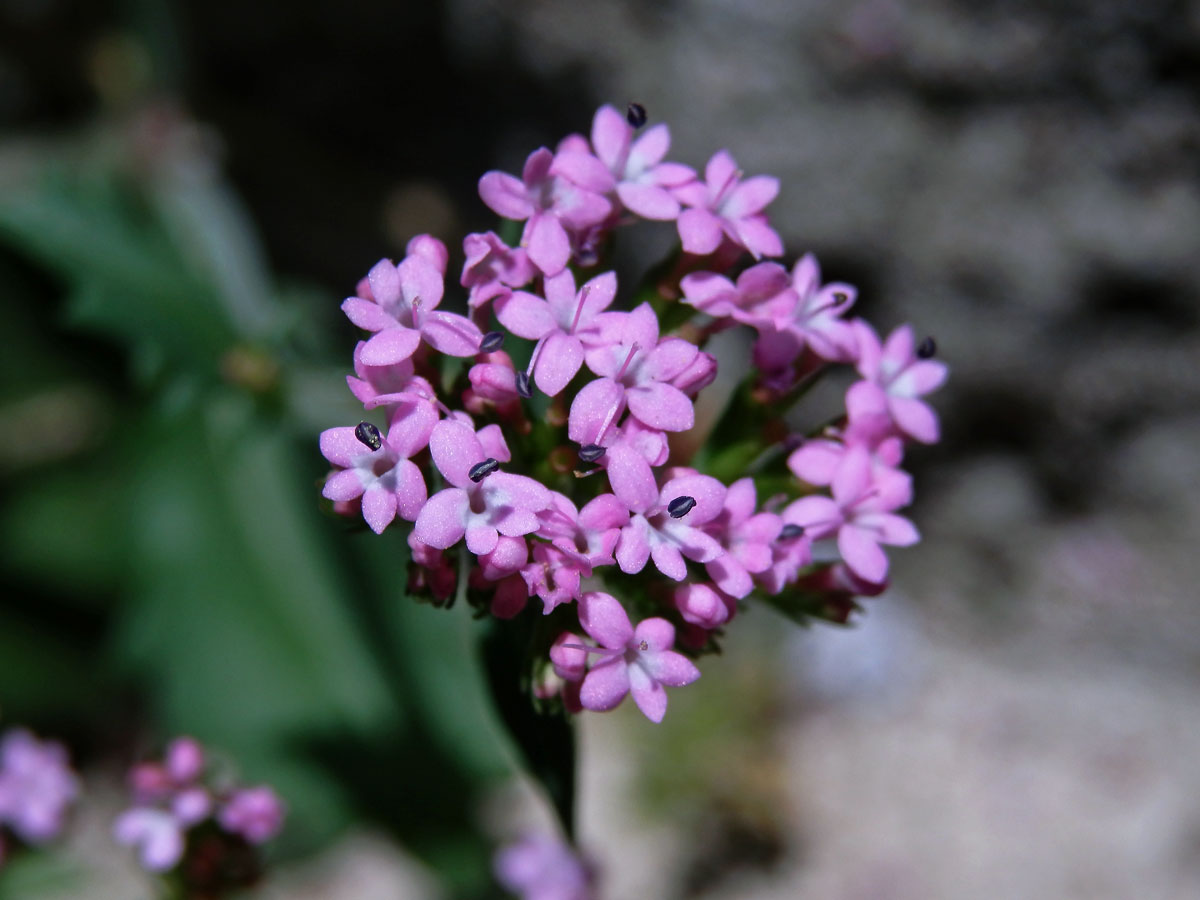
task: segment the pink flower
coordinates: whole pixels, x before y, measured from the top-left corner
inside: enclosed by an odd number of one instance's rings
[[[362,363],[372,366],[392,365],[409,358],[423,339],[439,352],[454,356],[471,356],[477,352],[482,335],[474,324],[462,316],[437,310],[443,295],[443,275],[429,259],[427,254],[407,256],[398,266],[386,259],[381,260],[369,271],[368,278],[372,300],[352,296],[343,302],[342,309],[356,326],[376,334],[367,341],[361,352]]]
[[[386,436],[375,450],[361,435],[378,440],[381,436],[374,426],[343,427],[328,429],[320,437],[320,450],[330,462],[343,468],[329,477],[322,492],[329,500],[346,501],[362,495],[363,517],[375,533],[380,533],[399,515],[407,521],[414,521],[426,501],[427,491],[423,475],[411,458],[426,446],[437,422],[437,413],[429,402],[420,401],[401,408],[393,420]]]
[[[857,292],[853,286],[839,282],[821,285],[819,265],[813,254],[807,254],[794,265],[791,275],[791,286],[797,301],[786,318],[761,329],[754,350],[755,364],[769,373],[787,369],[808,348],[818,357],[827,361],[848,362],[858,358],[858,340],[850,323],[842,318],[855,302]]]
[[[497,854],[494,865],[496,878],[506,889],[517,894],[524,900],[594,900],[592,873],[567,844],[548,836],[527,836],[516,844],[506,847]]]
[[[770,176],[758,176],[742,181],[736,162],[727,151],[722,150],[713,155],[705,167],[705,182],[698,181],[674,189],[675,196],[690,208],[679,214],[677,225],[684,251],[699,255],[707,255],[717,250],[724,237],[747,250],[756,258],[783,255],[783,246],[780,237],[769,225],[762,211],[778,194],[779,180]]]
[[[831,487],[833,497],[809,496],[795,501],[784,510],[784,523],[799,525],[813,541],[836,534],[839,550],[848,567],[858,576],[870,582],[879,583],[887,577],[888,560],[879,544],[909,546],[919,541],[919,533],[909,520],[891,512],[898,498],[894,480],[880,480],[872,477],[871,455],[865,446],[855,445],[849,448],[834,475]]]
[[[623,115],[606,104],[598,110],[593,121],[591,140],[594,156],[585,148],[565,141],[556,159],[556,169],[579,185],[602,194],[615,192],[625,208],[645,218],[655,220],[673,220],[680,214],[680,204],[670,191],[695,180],[695,172],[689,167],[677,163],[661,162],[670,146],[669,130],[665,124],[654,125],[634,141],[634,130]]]
[[[585,347],[593,346],[600,340],[597,319],[615,299],[617,285],[615,273],[608,272],[591,279],[576,293],[574,275],[568,269],[544,280],[545,300],[524,291],[514,292],[496,302],[497,319],[511,332],[521,337],[538,341],[530,360],[530,370],[539,389],[551,397],[564,389],[583,364]]]
[[[141,866],[150,872],[165,872],[175,867],[183,857],[185,845],[184,836],[184,827],[173,814],[164,810],[146,807],[136,807],[120,814],[114,822],[113,837],[122,846],[137,847]]]
[[[676,581],[682,581],[687,575],[686,558],[705,563],[718,559],[725,553],[719,542],[700,527],[721,513],[726,489],[714,478],[687,470],[666,482],[661,489],[656,489],[652,473],[642,457],[627,447],[617,445],[609,453],[608,475],[616,495],[628,508],[632,514],[627,525],[622,528],[615,555],[621,570],[630,574],[640,571],[651,557],[659,571]]]
[[[877,334],[868,324],[860,320],[855,323],[859,351],[858,370],[866,381],[855,385],[850,389],[860,404],[886,408],[897,429],[907,436],[924,443],[937,443],[940,433],[938,419],[933,410],[918,398],[939,388],[947,376],[947,367],[939,361],[923,357],[916,351],[912,329],[906,324],[892,331],[885,344],[881,345]]]
[[[236,790],[223,805],[217,817],[222,828],[231,833],[240,835],[251,844],[261,844],[274,837],[281,830],[285,813],[284,804],[272,788],[264,785]]]
[[[23,729],[14,729],[7,732],[0,744],[0,824],[8,827],[22,840],[30,844],[42,844],[55,838],[62,830],[67,810],[78,794],[79,782],[69,766],[65,748],[57,742],[37,740],[31,733]]]
[[[412,361],[408,358],[392,364],[380,366],[369,366],[362,362],[362,352],[367,343],[360,341],[355,348],[354,357],[355,376],[347,376],[347,384],[351,391],[367,410],[382,408],[389,415],[400,405],[413,402],[417,399],[432,400],[435,396],[433,388],[425,378],[415,375]]]
[[[627,403],[631,414],[650,429],[665,431],[685,431],[694,425],[694,411],[690,398],[670,382],[693,366],[699,352],[697,346],[678,338],[658,339],[659,329],[657,318],[647,302],[628,313],[606,313],[602,318],[599,341],[585,356],[589,369],[602,377],[584,386],[572,401],[568,425],[568,437],[581,444],[605,444],[609,427],[616,424]]]
[[[492,231],[481,234],[469,234],[464,238],[463,247],[466,258],[460,281],[461,285],[469,290],[468,304],[471,310],[478,309],[497,296],[505,296],[514,288],[522,287],[531,282],[537,273],[525,250],[521,248],[510,248]]]
[[[705,531],[717,538],[725,549],[725,554],[706,564],[706,571],[720,589],[736,598],[746,597],[753,589],[752,575],[766,571],[772,565],[772,548],[783,526],[783,522],[778,515],[765,512],[755,513],[756,491],[753,479],[743,478],[731,484],[726,492],[722,511],[705,525]]]
[[[536,514],[550,503],[550,491],[532,478],[497,471],[497,457],[486,455],[483,443],[469,427],[458,421],[446,420],[434,427],[430,440],[430,449],[435,464],[451,487],[442,490],[427,501],[417,517],[414,532],[418,540],[434,548],[446,549],[465,537],[468,549],[477,555],[487,553],[495,548],[500,534],[517,536],[535,532],[540,525]]]
[[[614,709],[630,692],[640,710],[653,722],[661,722],[668,706],[664,686],[684,686],[700,678],[700,672],[690,660],[670,649],[674,643],[674,627],[662,618],[645,619],[633,628],[623,607],[612,595],[601,592],[584,593],[578,605],[580,625],[601,646],[601,659],[592,665],[581,686],[580,699],[584,707],[598,712]]]
[[[527,249],[529,259],[546,275],[555,275],[565,267],[571,256],[571,240],[567,228],[581,231],[605,221],[611,211],[611,203],[599,194],[586,190],[559,176],[553,171],[554,155],[545,147],[535,151],[527,158],[521,179],[496,171],[486,173],[479,181],[479,193],[484,202],[496,213],[506,218],[526,222],[520,245]]]
[[[777,263],[763,262],[746,269],[738,277],[736,286],[725,277],[709,272],[695,272],[684,277],[680,285],[684,295],[684,302],[715,318],[731,318],[738,322],[758,328],[786,328],[798,301],[786,268]]]

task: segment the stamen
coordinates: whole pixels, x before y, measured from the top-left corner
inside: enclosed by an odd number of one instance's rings
[[[648,651],[649,647],[648,648],[648,643],[645,639],[639,642],[639,651],[644,652]]]
[[[929,359],[935,356],[937,349],[936,343],[932,336],[927,336],[918,346],[916,350],[916,356],[920,359]]]
[[[675,498],[668,504],[667,511],[672,518],[678,519],[688,514],[696,505],[696,501],[692,496],[682,495]]]
[[[847,294],[841,291],[833,292],[833,298],[838,304],[846,302],[849,299]]]
[[[525,399],[530,399],[532,396],[532,391],[528,374],[524,372],[516,372],[516,389],[518,394]]]
[[[579,457],[584,461],[590,463],[595,462],[605,455],[606,448],[593,443],[582,446],[578,452]]]
[[[415,330],[420,328],[418,317],[419,310],[421,305],[421,298],[418,296],[412,300],[411,304],[413,327]]]
[[[641,128],[647,122],[647,113],[644,107],[640,103],[632,102],[627,105],[626,118],[628,123],[635,129]]]
[[[788,523],[783,526],[779,536],[781,540],[791,540],[799,537],[804,534],[804,527],[794,523]]]
[[[622,409],[624,396],[623,394],[609,411],[603,423],[601,428],[596,435],[595,442],[597,444],[604,440],[607,430],[613,423],[618,411]]]
[[[577,306],[574,317],[568,332],[572,334],[578,323],[588,295],[591,289],[590,283],[583,287],[579,295]]]
[[[639,345],[636,341],[631,347],[629,352],[626,358],[618,372],[614,377],[613,381],[620,381],[630,364],[634,356],[639,349]]]
[[[479,353],[491,353],[500,349],[504,340],[504,334],[499,331],[490,331],[482,336],[479,348]]]
[[[600,647],[595,647],[574,643],[565,643],[559,646],[565,648],[581,650],[587,653],[592,653],[609,656],[614,656],[623,654],[624,648],[613,649]]]
[[[377,426],[369,422],[363,421],[355,427],[354,432],[355,438],[375,452],[381,449],[383,442],[381,433]]]
[[[470,468],[468,475],[471,481],[477,483],[481,482],[485,477],[498,469],[500,464],[496,459],[490,457],[478,463],[477,463]]]

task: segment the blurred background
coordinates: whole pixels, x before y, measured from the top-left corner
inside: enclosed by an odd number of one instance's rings
[[[151,897],[151,889],[106,836],[126,765],[185,731],[228,753],[249,780],[271,780],[293,811],[265,897],[485,897],[491,847],[548,815],[497,730],[473,658],[478,622],[404,600],[404,540],[355,532],[319,512],[319,430],[358,418],[344,383],[356,334],[337,308],[371,264],[425,230],[451,243],[493,221],[474,190],[484,170],[517,171],[529,150],[588,127],[597,105],[637,100],[673,130],[672,158],[697,166],[726,146],[748,174],[777,174],[784,188],[770,212],[793,257],[815,251],[827,278],[860,286],[859,312],[885,331],[906,320],[935,338],[952,380],[933,401],[943,420],[943,444],[911,451],[923,544],[894,556],[894,587],[850,629],[791,629],[766,610],[751,610],[657,729],[629,708],[581,722],[580,830],[613,898],[1200,897],[1200,606],[1200,273],[1200,4],[1194,0],[671,2],[423,2],[0,0],[0,728],[20,723],[68,743],[90,800],[60,849],[10,867],[0,879],[2,897]]]

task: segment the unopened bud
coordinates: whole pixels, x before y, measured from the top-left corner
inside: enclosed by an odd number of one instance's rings
[[[472,482],[479,483],[485,477],[498,469],[500,464],[496,459],[490,457],[478,463],[477,463],[470,468],[468,475]]]
[[[627,105],[626,118],[628,123],[635,129],[642,127],[647,122],[647,113],[644,107],[640,103],[632,102]]]
[[[584,461],[590,463],[595,462],[605,455],[606,449],[596,444],[588,444],[581,447],[578,453],[579,457]]]
[[[695,507],[696,503],[695,498],[685,495],[674,498],[668,505],[667,510],[671,518],[681,518],[691,511]]]
[[[383,441],[381,433],[377,426],[369,422],[363,421],[358,424],[354,430],[354,434],[357,440],[367,446],[373,451],[377,451],[382,447]]]

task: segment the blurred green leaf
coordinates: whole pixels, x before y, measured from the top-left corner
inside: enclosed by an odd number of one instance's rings
[[[344,601],[349,588],[339,574],[316,524],[310,483],[285,436],[252,417],[252,407],[243,398],[223,394],[205,403],[202,416],[150,417],[140,435],[142,453],[130,499],[135,560],[131,604],[121,624],[119,650],[146,671],[161,724],[174,731],[189,731],[230,752],[249,775],[274,781],[292,804],[298,829],[335,828],[341,819],[333,787],[306,770],[291,746],[307,735],[348,730],[359,733],[398,726],[398,711],[389,699],[383,678]]]
[[[0,873],[0,900],[36,900],[74,896],[83,896],[81,890],[86,872],[77,865],[52,852],[32,850],[16,854],[13,859],[6,861]]]

